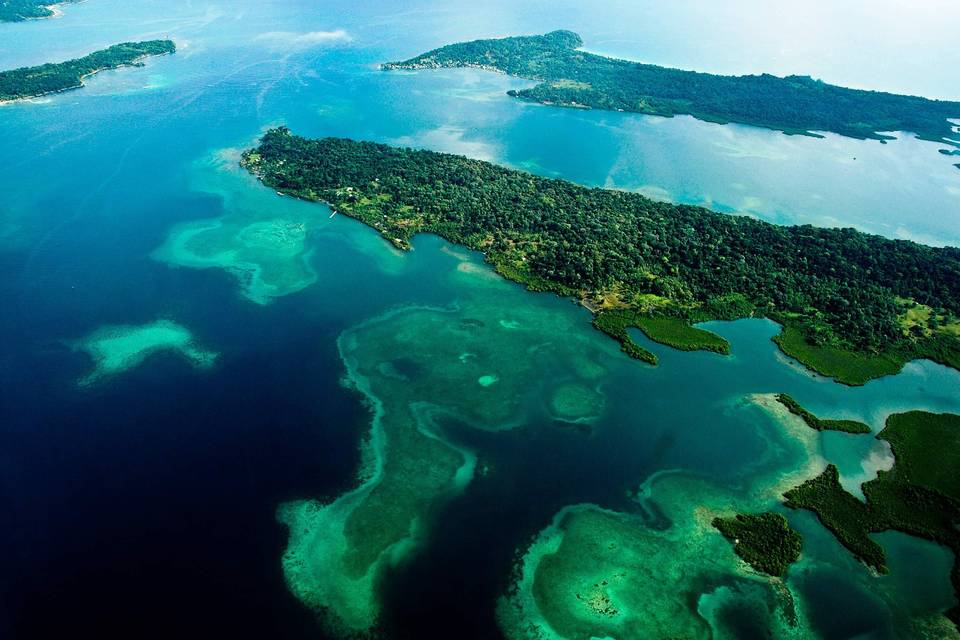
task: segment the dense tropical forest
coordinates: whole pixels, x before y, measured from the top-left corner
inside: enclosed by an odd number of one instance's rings
[[[732,517],[724,518],[717,517],[712,520],[712,526],[718,529],[722,535],[733,542],[735,553],[757,570],[773,576],[782,577],[792,563],[798,559],[802,549],[802,536],[791,528],[783,515],[768,512],[760,514],[738,514]]]
[[[404,61],[385,64],[383,69],[417,69],[447,67],[480,67],[542,82],[538,86],[508,93],[519,98],[546,104],[627,111],[664,116],[687,114],[706,121],[742,123],[795,133],[828,131],[851,137],[884,139],[883,131],[911,131],[924,139],[942,141],[946,136],[956,138],[948,118],[960,118],[960,103],[834,86],[807,76],[780,77],[769,75],[724,76],[662,67],[600,56],[579,50],[583,43],[579,35],[569,31],[556,31],[543,35],[472,41],[445,46]]]
[[[101,71],[126,66],[139,66],[142,58],[149,56],[166,54],[175,52],[175,43],[169,40],[153,40],[151,41],[121,43],[80,58],[60,63],[52,63],[0,72],[0,102],[38,96],[80,87],[85,76]]]
[[[30,19],[50,17],[54,14],[48,7],[66,2],[76,1],[74,0],[0,0],[0,21],[13,22],[17,22]]]
[[[482,252],[500,273],[533,289],[578,297],[601,318],[617,313],[617,326],[631,325],[630,317],[671,317],[688,322],[759,315],[774,318],[792,332],[789,345],[803,344],[802,361],[815,368],[824,352],[833,360],[849,359],[851,370],[837,377],[851,383],[861,382],[860,364],[878,359],[898,365],[921,355],[960,369],[960,249],[932,247],[865,234],[852,229],[824,229],[807,226],[782,227],[750,218],[715,213],[700,207],[658,202],[635,193],[584,187],[453,155],[334,138],[308,140],[279,127],[266,133],[258,148],[246,151],[241,163],[273,189],[305,199],[328,202],[338,211],[362,220],[402,249],[417,232],[429,232]],[[615,336],[629,352],[632,340],[625,331]],[[689,336],[689,341],[707,344],[702,336]],[[680,341],[672,327],[669,340]]]
[[[887,573],[886,554],[882,546],[870,537],[871,533],[895,530],[934,541],[951,549],[956,556],[950,577],[955,590],[960,596],[960,532],[955,525],[960,519],[960,474],[956,473],[960,457],[960,416],[951,414],[931,414],[919,410],[890,416],[884,429],[877,437],[890,443],[895,459],[894,467],[889,471],[878,471],[877,478],[862,485],[865,502],[850,494],[840,485],[838,469],[832,464],[820,475],[785,493],[787,507],[807,509],[815,513],[823,525],[860,560],[881,573]],[[960,605],[946,613],[955,623],[960,624]]]

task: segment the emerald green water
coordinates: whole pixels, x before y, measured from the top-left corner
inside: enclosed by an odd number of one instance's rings
[[[535,429],[550,434],[570,431],[565,420],[587,417],[588,430],[575,430],[581,460],[570,471],[574,497],[598,504],[563,508],[517,563],[521,578],[498,605],[498,620],[507,637],[576,637],[743,637],[744,629],[761,636],[769,628],[779,637],[815,637],[821,603],[810,602],[801,579],[773,580],[757,575],[735,558],[728,543],[708,524],[715,515],[780,509],[781,492],[821,471],[827,460],[839,464],[846,484],[855,492],[889,457],[884,444],[869,437],[815,432],[772,400],[770,393],[786,389],[820,413],[865,419],[879,430],[884,415],[904,404],[956,410],[955,372],[915,362],[902,375],[857,388],[843,387],[784,364],[769,339],[778,328],[767,320],[708,324],[734,344],[733,356],[678,353],[648,343],[664,360],[654,369],[623,357],[612,342],[590,329],[586,311],[554,297],[532,294],[497,278],[479,259],[432,238],[418,238],[410,263],[424,262],[458,294],[447,307],[400,306],[341,333],[338,344],[352,385],[367,397],[373,409],[372,427],[362,444],[364,463],[355,489],[328,502],[298,501],[281,506],[279,518],[292,532],[283,564],[289,587],[307,605],[321,612],[331,630],[365,630],[377,624],[383,606],[377,586],[419,555],[429,556],[433,525],[449,502],[468,499],[470,482],[501,470],[495,453],[490,460],[469,445],[469,433]],[[808,541],[796,576],[831,575],[839,558],[852,578],[836,588],[887,613],[869,623],[876,633],[943,633],[936,607],[904,607],[899,593],[906,583],[886,584],[845,557],[846,552],[828,537]],[[950,603],[949,553],[927,554],[924,563],[940,572],[939,588],[928,588],[929,602]],[[890,554],[911,557],[910,546],[892,544]],[[670,469],[636,493],[642,480]],[[805,516],[786,511],[792,521]]]
[[[923,576],[906,574],[894,580],[875,577],[807,519],[779,506],[782,492],[835,462],[851,492],[892,462],[886,445],[868,436],[815,432],[772,400],[771,393],[786,391],[821,415],[865,420],[878,432],[889,413],[909,407],[956,411],[957,373],[929,363],[912,363],[899,375],[852,389],[821,378],[785,358],[768,339],[780,330],[770,321],[713,322],[703,325],[731,340],[732,356],[677,352],[634,336],[662,358],[656,369],[624,357],[614,343],[590,328],[588,311],[551,295],[533,294],[496,276],[480,257],[432,237],[417,237],[411,254],[399,254],[357,222],[328,215],[327,207],[294,202],[271,193],[232,168],[198,164],[210,190],[216,182],[255,201],[274,198],[273,214],[287,219],[293,210],[316,221],[313,250],[324,255],[330,242],[349,236],[351,245],[378,259],[380,273],[398,287],[411,277],[445,296],[445,304],[404,303],[352,325],[336,339],[348,386],[362,394],[371,409],[371,423],[360,444],[362,462],[354,489],[322,499],[297,500],[280,505],[277,518],[291,532],[282,563],[288,588],[336,634],[366,631],[389,617],[389,584],[446,543],[433,531],[452,504],[470,508],[472,484],[489,482],[505,470],[514,432],[535,432],[546,442],[573,438],[574,451],[543,449],[539,455],[561,460],[544,474],[563,485],[540,506],[526,502],[531,520],[545,523],[529,547],[519,543],[516,585],[505,585],[496,608],[500,629],[509,637],[581,637],[742,637],[771,630],[778,637],[813,637],[832,626],[809,583],[823,578],[832,590],[883,614],[861,622],[870,633],[937,637],[949,631],[936,614],[951,601],[949,552],[925,552]],[[783,582],[760,576],[739,561],[709,523],[714,516],[777,509],[810,531],[801,561]],[[888,546],[894,564],[907,565],[916,548],[893,538]],[[902,594],[912,579],[924,580],[926,595],[905,606]],[[538,475],[536,457],[524,473]],[[560,499],[575,506],[548,507]]]
[[[877,433],[890,413],[911,409],[960,412],[960,373],[926,362],[911,363],[899,374],[852,389],[815,375],[780,353],[770,339],[780,328],[765,319],[707,323],[732,344],[732,355],[677,352],[633,335],[661,359],[656,369],[629,359],[591,326],[589,311],[555,296],[531,293],[501,279],[476,255],[429,236],[416,237],[411,253],[399,253],[369,228],[321,206],[277,196],[237,166],[239,155],[265,127],[284,123],[305,136],[340,135],[464,154],[583,183],[635,190],[779,221],[850,225],[894,236],[960,243],[960,174],[935,146],[903,136],[891,143],[801,138],[745,127],[527,106],[503,95],[524,82],[480,72],[380,73],[374,64],[465,38],[572,28],[604,53],[714,71],[809,72],[834,82],[867,77],[876,88],[920,92],[939,86],[956,53],[946,28],[952,9],[904,36],[888,24],[902,7],[846,16],[889,36],[866,44],[796,8],[798,22],[758,29],[769,9],[745,1],[724,12],[704,6],[623,3],[608,13],[570,2],[386,6],[382,3],[174,2],[95,0],[67,7],[60,20],[0,27],[0,68],[38,63],[126,39],[173,36],[181,50],[138,69],[99,74],[78,92],[0,108],[0,274],[0,332],[0,496],[9,569],[0,573],[0,636],[40,639],[68,633],[104,637],[337,637],[374,627],[387,637],[705,637],[956,638],[939,614],[954,603],[947,550],[894,532],[877,536],[888,552],[891,575],[877,576],[855,561],[811,515],[782,508],[781,491],[833,462],[851,492],[892,463],[887,445],[869,436],[812,432],[768,396],[783,391],[820,416],[864,420]],[[708,521],[739,510],[782,512],[805,539],[801,558],[779,582],[751,572]],[[899,53],[907,45],[944,64],[912,69]],[[897,63],[867,70],[866,50]],[[815,25],[820,50],[797,24]],[[818,16],[850,13],[822,4]]]
[[[212,366],[218,354],[205,350],[198,345],[189,331],[182,326],[168,320],[158,320],[152,323],[140,326],[106,326],[77,341],[74,348],[88,354],[94,365],[94,369],[78,380],[78,384],[84,386],[92,384],[106,377],[118,375],[141,364],[152,354],[164,351],[172,351],[179,354],[196,367],[207,368]]]

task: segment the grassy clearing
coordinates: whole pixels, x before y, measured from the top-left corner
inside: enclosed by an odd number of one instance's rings
[[[782,332],[772,339],[784,353],[794,358],[815,372],[831,377],[844,384],[856,386],[864,384],[870,380],[898,373],[908,361],[920,359],[927,359],[960,370],[960,343],[952,325],[946,325],[930,335],[919,336],[881,353],[870,354],[828,345],[812,345],[805,339],[801,330],[787,321]]]

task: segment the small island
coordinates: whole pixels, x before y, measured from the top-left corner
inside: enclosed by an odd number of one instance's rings
[[[798,559],[802,548],[802,539],[799,533],[793,530],[782,515],[770,512],[759,514],[739,514],[733,517],[713,519],[712,526],[719,530],[722,535],[734,543],[734,550],[736,554],[758,571],[777,577],[782,577],[792,563]]]
[[[307,200],[329,203],[335,210],[368,224],[399,249],[408,249],[416,233],[432,233],[482,253],[501,275],[533,289],[577,298],[594,313],[594,324],[620,342],[626,354],[655,364],[657,358],[631,340],[626,327],[635,326],[655,340],[675,347],[727,352],[726,340],[691,325],[706,320],[769,317],[785,326],[776,341],[782,350],[811,368],[847,384],[861,384],[874,377],[896,373],[908,361],[923,357],[960,370],[960,248],[939,248],[842,229],[775,225],[754,219],[717,213],[700,207],[658,202],[639,194],[581,186],[454,155],[334,138],[311,140],[296,136],[283,127],[267,131],[257,148],[245,152],[240,163],[273,190]]]
[[[791,134],[815,135],[815,131],[827,131],[858,139],[890,139],[882,132],[909,131],[924,139],[953,145],[950,118],[960,118],[960,103],[873,91],[858,90],[831,85],[807,76],[778,77],[769,74],[737,76],[725,76],[670,68],[601,56],[580,50],[583,44],[579,34],[561,30],[542,35],[481,40],[447,45],[401,62],[385,63],[383,70],[470,67],[495,71],[540,82],[535,87],[507,92],[513,97],[542,104],[633,112],[662,116],[689,115],[708,122],[737,123],[768,128]]]
[[[960,474],[956,473],[960,459],[960,415],[912,411],[890,416],[884,429],[877,437],[890,443],[896,461],[891,471],[879,471],[877,478],[863,484],[864,502],[842,489],[837,468],[830,464],[823,473],[790,490],[785,495],[787,507],[809,509],[837,539],[860,560],[880,573],[888,573],[884,548],[869,537],[871,533],[895,530],[936,542],[951,549],[956,556],[950,579],[960,596],[960,531],[955,527],[960,515]],[[946,614],[955,624],[960,624],[960,607],[955,607]]]
[[[80,58],[60,63],[52,63],[0,72],[0,103],[29,98],[33,98],[78,88],[83,86],[83,79],[98,72],[128,66],[142,66],[142,60],[147,57],[174,53],[176,49],[174,42],[169,40],[153,40],[149,41],[121,43]]]
[[[0,0],[0,22],[21,22],[27,20],[34,19],[47,18],[56,15],[55,11],[50,8],[60,4],[77,1],[75,0]]]
[[[831,430],[854,434],[871,434],[871,428],[863,422],[853,420],[835,419],[821,419],[803,407],[789,395],[781,393],[776,395],[776,399],[793,414],[799,416],[809,426],[818,431]]]

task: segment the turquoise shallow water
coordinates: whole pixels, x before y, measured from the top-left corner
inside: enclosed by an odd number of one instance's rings
[[[235,165],[237,154],[266,127],[284,122],[304,136],[341,135],[460,153],[578,182],[629,189],[785,222],[847,224],[893,236],[960,244],[960,175],[934,145],[904,138],[889,144],[786,136],[758,129],[523,105],[503,94],[524,82],[478,72],[382,74],[373,65],[466,37],[575,28],[603,52],[725,72],[756,71],[756,59],[771,59],[769,70],[884,81],[883,88],[921,92],[940,85],[937,68],[922,77],[902,61],[878,75],[829,28],[820,34],[848,64],[812,55],[796,32],[735,48],[752,23],[727,23],[698,39],[712,15],[680,5],[663,15],[644,5],[599,15],[570,4],[511,3],[509,7],[359,4],[175,2],[88,1],[52,21],[0,27],[0,67],[70,56],[124,39],[173,36],[181,51],[138,68],[97,75],[80,91],[0,109],[0,273],[4,348],[0,356],[0,497],[12,567],[1,581],[0,629],[16,637],[50,637],[65,625],[102,635],[166,636],[196,632],[317,637],[329,631],[288,590],[281,562],[288,538],[274,517],[277,506],[306,498],[330,504],[355,484],[356,468],[371,469],[369,404],[433,406],[410,414],[435,437],[475,462],[476,474],[418,511],[420,531],[371,596],[390,635],[423,637],[492,636],[497,599],[507,590],[518,553],[568,505],[587,503],[639,515],[650,531],[670,531],[694,502],[757,503],[759,478],[777,478],[805,462],[810,452],[777,421],[743,399],[750,394],[786,392],[820,415],[862,419],[878,432],[889,413],[906,409],[960,412],[960,374],[927,362],[910,363],[901,374],[852,389],[812,375],[781,355],[769,340],[778,327],[760,319],[706,325],[732,342],[732,356],[678,352],[635,338],[661,357],[656,370],[629,360],[590,326],[586,310],[552,296],[530,294],[493,276],[479,258],[431,237],[418,237],[410,254],[399,254],[361,224],[265,190]],[[785,513],[808,541],[788,584],[816,632],[825,637],[903,637],[909,617],[933,615],[951,603],[948,551],[895,534],[883,534],[894,574],[878,579],[857,563],[806,513]],[[890,463],[885,445],[872,439],[826,433],[814,449],[838,466],[850,490]],[[105,360],[130,365],[81,388],[94,366],[80,345],[105,327],[136,327],[151,353]],[[699,608],[727,627],[757,630],[751,608],[724,610],[729,593],[753,593],[724,542],[715,557],[722,577]],[[228,228],[223,244],[191,244],[195,252],[217,249],[210,263],[171,260],[161,249],[183,228]],[[477,370],[467,384],[450,384],[462,363],[495,364],[499,345],[516,364]],[[388,438],[385,450],[423,470],[435,459]],[[488,346],[447,362],[446,335]],[[511,411],[476,426],[488,392]],[[953,57],[931,27],[927,52]],[[178,326],[162,349],[150,328]],[[693,561],[668,569],[691,575],[700,570]],[[344,335],[363,346],[344,352]]]

